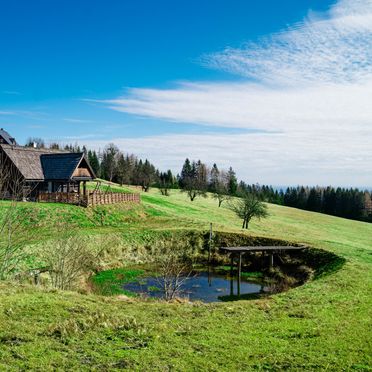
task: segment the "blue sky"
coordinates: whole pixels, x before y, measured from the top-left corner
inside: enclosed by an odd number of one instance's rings
[[[0,4],[0,124],[22,143],[30,136],[39,136],[51,141],[70,142],[76,141],[99,148],[109,141],[115,142],[125,151],[130,151],[149,158],[163,167],[180,168],[184,156],[200,157],[207,162],[217,161],[223,166],[232,165],[246,181],[279,184],[297,183],[326,184],[372,184],[372,179],[354,164],[366,161],[370,153],[357,153],[352,147],[345,163],[339,161],[341,154],[335,153],[338,141],[320,145],[314,134],[294,126],[290,121],[309,123],[313,120],[335,123],[329,129],[329,133],[340,127],[369,134],[370,126],[357,127],[336,117],[322,105],[324,98],[319,92],[330,89],[326,101],[333,96],[332,91],[342,92],[348,82],[342,71],[350,72],[353,93],[363,95],[359,82],[370,76],[371,55],[360,53],[345,61],[344,55],[350,55],[344,40],[354,47],[354,42],[369,46],[371,29],[357,17],[372,14],[370,0],[315,1],[311,0],[255,1],[190,0],[186,1],[72,1],[54,2],[42,0],[32,1],[15,1]],[[282,155],[294,144],[304,140],[303,155],[297,156],[298,148],[284,156],[263,155],[265,146],[270,146]],[[296,98],[304,94],[304,99],[296,105],[304,110],[292,111],[286,97],[293,93],[295,81]],[[314,107],[301,107],[309,100],[305,94],[308,90],[317,102]],[[336,50],[337,59],[329,66],[329,57],[323,50]],[[288,115],[279,118],[280,125],[275,123],[282,102]],[[330,160],[318,169],[315,159],[324,159],[328,154]],[[317,118],[309,117],[309,109],[323,113]],[[357,103],[351,102],[351,112],[361,111]],[[310,35],[315,45],[305,45]],[[339,100],[343,100],[351,94],[346,92]],[[344,21],[352,16],[352,25]],[[325,33],[330,34],[330,40],[324,40]]]

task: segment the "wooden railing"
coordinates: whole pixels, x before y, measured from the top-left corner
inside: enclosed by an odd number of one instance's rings
[[[40,192],[38,198],[38,202],[44,202],[63,203],[79,205],[87,207],[91,206],[124,203],[130,202],[135,203],[140,203],[140,194],[136,193],[125,193],[103,192],[99,192],[95,191],[90,193],[86,196],[80,195],[76,193],[58,192],[54,192],[50,193],[46,192]]]
[[[65,203],[71,204],[75,204],[79,205],[81,203],[82,199],[77,193],[59,192],[40,192],[38,197],[38,201],[41,202]]]
[[[128,202],[136,203],[140,203],[140,193],[126,193],[104,192],[94,192],[89,194],[87,198],[87,205],[91,206],[98,205],[112,204]]]

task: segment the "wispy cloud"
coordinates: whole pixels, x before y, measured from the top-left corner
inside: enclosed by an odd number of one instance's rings
[[[242,176],[248,178],[250,174],[261,175],[264,168],[268,177],[262,175],[261,179],[268,179],[271,167],[283,169],[298,177],[298,182],[312,177],[314,184],[325,167],[324,177],[329,176],[329,182],[339,182],[343,171],[344,182],[355,181],[355,177],[367,178],[372,185],[372,176],[369,171],[372,147],[365,142],[372,137],[372,106],[370,100],[372,96],[372,0],[340,0],[325,14],[310,14],[305,20],[281,32],[262,39],[259,43],[248,43],[240,48],[227,48],[221,52],[202,57],[202,62],[205,66],[225,70],[243,77],[244,82],[193,82],[180,84],[173,89],[129,89],[126,95],[110,100],[103,101],[110,109],[143,116],[177,122],[196,123],[209,126],[248,128],[277,132],[270,135],[250,135],[228,136],[226,142],[217,136],[200,136],[192,138],[193,147],[205,146],[205,154],[214,153],[215,145],[219,141],[224,144],[224,154],[235,154],[230,163],[239,161],[247,166]],[[164,152],[163,148],[154,149],[148,142],[148,151],[155,156]],[[178,144],[184,143],[184,136],[171,138]],[[185,155],[182,150],[174,148],[175,153]],[[365,172],[357,171],[362,167]]]
[[[16,91],[5,90],[1,92],[2,94],[11,95],[19,95],[23,94],[17,91]]]
[[[12,111],[0,110],[0,115],[7,115],[5,116],[12,115],[16,115],[16,113]]]
[[[0,110],[0,115],[9,116],[17,116],[25,118],[34,119],[42,119],[49,116],[49,114],[45,112],[33,110],[10,110],[4,109],[6,110]]]
[[[64,118],[63,120],[67,122],[76,123],[90,123],[93,121],[85,119],[73,118]]]
[[[228,48],[221,52],[205,56],[202,60],[206,66],[221,69],[263,82],[269,85],[276,84],[293,86],[323,83],[349,83],[362,82],[367,78],[371,78],[372,72],[372,0],[344,0],[335,5],[325,17],[310,13],[306,20],[284,31],[262,39],[260,43],[247,43],[242,49]]]

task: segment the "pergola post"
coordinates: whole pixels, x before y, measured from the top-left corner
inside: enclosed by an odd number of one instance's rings
[[[233,296],[234,294],[234,275],[233,271],[234,263],[234,255],[232,252],[230,255],[230,295]]]
[[[238,267],[237,290],[237,295],[240,296],[240,292],[241,278],[242,259],[242,253],[240,252],[239,254]]]

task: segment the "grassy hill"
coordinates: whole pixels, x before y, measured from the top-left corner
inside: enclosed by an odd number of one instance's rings
[[[260,222],[253,221],[247,234],[304,243],[332,252],[346,260],[342,267],[290,291],[259,300],[208,304],[179,304],[100,296],[58,291],[11,283],[0,283],[0,369],[41,369],[103,370],[122,369],[155,370],[277,370],[367,370],[371,368],[372,242],[372,224],[363,223],[269,204],[270,217]],[[105,215],[103,223],[92,210],[67,205],[45,204],[21,204],[21,208],[32,208],[38,220],[38,242],[56,239],[60,231],[54,227],[61,219],[74,226],[77,233],[104,238],[119,237],[123,248],[149,244],[161,234],[190,230],[207,231],[211,221],[215,230],[241,233],[241,221],[226,207],[218,208],[217,202],[210,198],[200,198],[191,203],[184,194],[174,191],[169,197],[161,196],[157,189],[142,195],[142,204],[136,206],[120,205],[104,207]],[[119,263],[126,258],[112,252],[106,259],[106,264]],[[0,214],[6,203],[0,202]]]

